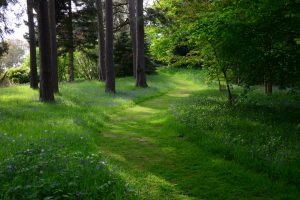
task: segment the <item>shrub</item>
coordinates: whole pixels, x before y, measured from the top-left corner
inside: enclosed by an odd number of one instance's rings
[[[114,64],[117,77],[118,76],[132,76],[133,74],[133,64],[132,51],[130,38],[127,32],[122,32],[122,33],[118,35],[115,41],[114,46]]]
[[[120,77],[125,76],[132,76],[133,74],[133,58],[131,40],[128,33],[126,32],[121,32],[117,37],[114,44],[114,64],[115,68],[116,76]],[[155,63],[149,55],[150,55],[149,50],[149,45],[146,40],[145,47],[145,69],[147,74],[152,74],[155,72],[157,64]]]
[[[19,67],[17,68],[11,68],[7,70],[7,76],[9,80],[13,83],[20,84],[28,83],[30,81],[29,68],[23,67]]]
[[[62,55],[58,57],[58,80],[61,81],[66,81],[68,78],[67,66],[68,64],[68,55]]]
[[[74,55],[74,56],[75,76],[78,78],[82,78],[86,80],[91,80],[98,79],[98,69],[96,53],[91,50],[90,50],[87,52],[76,51]]]

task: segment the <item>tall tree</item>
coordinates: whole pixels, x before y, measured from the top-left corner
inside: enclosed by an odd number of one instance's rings
[[[103,13],[102,4],[102,0],[96,0],[97,12],[98,30],[98,41],[99,51],[98,56],[99,76],[99,80],[104,81],[106,80],[105,60],[105,36],[103,22]]]
[[[69,79],[68,77],[69,82],[73,82],[74,80],[74,46],[73,29],[73,20],[72,5],[72,1],[70,0],[68,0],[68,35],[69,36],[68,41],[68,56],[69,60],[68,69]]]
[[[132,44],[132,48],[133,66],[133,74],[135,78],[136,76],[136,61],[137,63],[136,56],[136,22],[136,4],[135,0],[128,0],[129,11],[130,29],[131,38]]]
[[[58,62],[57,51],[56,32],[56,17],[55,4],[55,0],[49,0],[49,6],[48,4],[49,10],[49,24],[50,32],[51,50],[51,58],[52,72],[53,84],[53,88],[54,92],[59,92],[58,81],[58,68],[57,66]]]
[[[33,7],[33,0],[27,0],[27,10],[28,18],[29,36],[30,54],[30,87],[34,89],[37,89],[38,87],[38,79],[37,70],[36,51],[36,45],[35,30],[34,26]]]
[[[136,60],[136,68],[137,66],[136,75],[136,86],[139,87],[148,87],[146,80],[145,67],[145,58],[144,45],[145,47],[144,40],[144,34],[145,36],[144,30],[144,26],[143,7],[143,0],[138,0],[136,4],[137,5],[136,10],[136,40],[137,38],[136,45],[136,49],[137,53]]]
[[[40,56],[40,100],[43,102],[53,102],[54,100],[54,94],[52,82],[53,81],[52,76],[51,58],[49,55],[51,54],[50,33],[48,16],[48,5],[47,0],[41,0],[39,1],[38,22],[39,34]]]
[[[105,10],[106,16],[106,44],[105,49],[106,47],[105,54],[106,74],[106,92],[109,93],[115,93],[115,75],[113,65],[113,7],[112,0],[106,0]]]

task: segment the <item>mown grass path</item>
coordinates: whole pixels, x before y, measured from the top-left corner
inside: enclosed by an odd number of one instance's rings
[[[110,161],[118,166],[116,170],[123,178],[137,190],[140,199],[288,199],[298,193],[297,189],[292,187],[287,186],[279,182],[273,182],[266,176],[247,169],[235,163],[213,155],[209,154],[199,147],[192,144],[183,137],[176,127],[178,126],[169,112],[169,108],[173,103],[189,96],[194,92],[203,88],[190,82],[177,82],[177,89],[158,97],[153,98],[140,103],[132,107],[118,112],[110,116],[110,120],[104,125],[103,131],[95,136],[97,144],[101,152],[105,155],[109,157]]]

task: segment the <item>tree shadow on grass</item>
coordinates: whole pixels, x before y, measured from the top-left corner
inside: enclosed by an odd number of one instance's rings
[[[126,179],[136,187],[140,193],[141,198],[150,199],[236,199],[263,198],[279,199],[284,198],[293,198],[299,194],[296,190],[281,183],[272,183],[272,180],[262,174],[251,171],[244,167],[234,162],[229,161],[219,156],[209,153],[199,145],[179,136],[182,132],[178,128],[174,119],[169,117],[168,108],[170,103],[180,102],[186,98],[189,92],[178,91],[173,94],[167,95],[142,103],[135,107],[123,111],[116,114],[100,136],[95,137],[101,151],[110,156],[113,162],[122,167],[121,171]],[[217,100],[212,100],[216,103],[220,102]],[[152,181],[148,182],[150,176]],[[212,103],[210,100],[207,105]],[[209,91],[200,91],[211,93]]]
[[[175,105],[171,111],[176,120],[182,124],[180,130],[186,132],[186,136],[190,142],[202,147],[209,153],[238,163],[251,170],[257,171],[266,174],[273,180],[283,180],[289,184],[299,186],[300,175],[299,144],[300,140],[296,132],[296,127],[299,122],[300,110],[298,104],[279,104],[275,99],[267,100],[271,103],[266,104],[265,101],[254,101],[256,102],[246,100],[239,102],[235,105],[231,106],[226,103],[226,97],[216,91],[210,90],[198,92],[188,99]],[[261,96],[258,98],[271,98],[267,96]]]

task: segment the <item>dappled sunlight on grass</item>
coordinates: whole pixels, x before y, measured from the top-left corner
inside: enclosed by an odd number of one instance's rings
[[[163,96],[144,102],[133,108],[130,108],[115,115],[108,124],[105,125],[105,138],[98,138],[99,148],[112,152],[125,158],[122,162],[116,158],[111,160],[117,164],[123,166],[120,173],[127,173],[126,179],[138,188],[142,197],[146,199],[197,199],[201,198],[224,199],[235,197],[237,199],[246,199],[254,197],[260,197],[265,198],[270,197],[279,199],[293,197],[297,192],[280,184],[274,184],[266,176],[252,172],[238,164],[229,161],[225,158],[221,158],[216,155],[209,154],[180,136],[188,134],[186,132],[182,133],[173,118],[168,117],[168,111],[169,105],[183,100],[197,90],[197,85],[190,88],[177,86],[181,88],[173,91]],[[216,112],[220,105],[208,108],[204,105],[215,105],[210,103],[204,103],[203,112]],[[145,181],[147,175],[156,178],[149,183]],[[205,87],[199,87],[200,91],[206,92]],[[224,126],[229,126],[229,121],[225,121]],[[210,89],[208,94],[216,92]],[[149,191],[157,191],[153,193],[149,195]],[[134,134],[135,140],[130,139]],[[138,172],[142,174],[138,179]],[[211,124],[211,129],[216,125]],[[212,101],[218,101],[212,97]],[[219,117],[218,111],[215,117]],[[198,120],[206,120],[204,115],[204,118]],[[113,134],[113,138],[108,136]],[[249,127],[253,125],[249,123]]]
[[[105,190],[96,186],[99,180],[95,180],[91,172],[96,173],[95,168],[111,169],[102,173],[105,182],[112,181],[112,186],[100,181],[104,188],[108,188],[108,194],[115,186],[119,195],[130,195],[124,199],[132,199],[131,193],[137,194],[137,199],[168,199],[172,200],[181,199],[192,200],[211,199],[292,199],[299,194],[298,189],[279,180],[275,182],[263,172],[258,172],[243,163],[244,155],[243,151],[235,151],[237,147],[248,146],[253,141],[263,142],[270,141],[262,152],[266,151],[277,144],[282,144],[285,138],[294,137],[293,133],[282,134],[284,129],[292,130],[288,123],[296,123],[297,119],[279,109],[271,110],[261,105],[250,107],[242,104],[232,108],[228,106],[225,94],[220,93],[214,88],[207,86],[199,73],[180,72],[175,74],[167,73],[148,77],[150,88],[144,89],[134,87],[134,80],[130,78],[117,79],[118,92],[114,95],[104,93],[103,83],[82,81],[71,84],[63,83],[60,89],[61,93],[56,96],[57,102],[53,104],[43,104],[38,101],[38,91],[32,91],[26,86],[13,87],[0,89],[0,162],[17,155],[27,149],[31,149],[31,143],[37,144],[39,157],[45,143],[51,153],[70,157],[71,168],[77,173],[81,172],[81,165],[87,177],[81,177],[90,187],[80,186],[78,190],[89,191],[94,195]],[[59,162],[58,166],[63,166],[63,156],[51,160]],[[260,134],[260,141],[253,137],[255,130]],[[90,158],[81,160],[78,155],[82,155]],[[71,177],[72,171],[67,171],[65,176]],[[275,126],[279,119],[282,126]],[[72,152],[79,152],[74,157]],[[277,134],[271,134],[273,130]],[[77,161],[80,165],[74,165]]]
[[[113,95],[105,94],[103,84],[96,81],[81,81],[70,84],[65,82],[60,85],[60,94],[56,95],[56,103],[50,104],[43,104],[38,101],[38,91],[31,90],[28,85],[0,88],[0,163],[12,159],[19,158],[25,150],[29,149],[31,151],[32,144],[36,144],[40,149],[38,151],[51,151],[53,155],[66,155],[66,158],[74,152],[79,152],[87,155],[94,152],[98,152],[94,137],[99,137],[99,133],[103,131],[104,123],[113,117],[113,113],[121,109],[133,107],[137,102],[141,102],[162,95],[173,88],[172,77],[165,75],[149,77],[150,88],[146,89],[135,89],[133,78],[124,78],[117,81],[119,85],[117,94]],[[128,192],[125,195],[122,188],[123,180],[115,181],[113,177],[105,172],[107,179],[99,180],[95,180],[89,173],[86,177],[82,177],[77,180],[90,185],[88,189],[83,185],[78,188],[73,195],[86,195],[79,192],[89,191],[89,195],[99,195],[103,188],[101,184],[107,188],[107,199],[114,199],[110,195],[117,195],[133,199]],[[62,176],[67,182],[70,174],[80,172],[79,166],[72,165],[69,171],[63,168],[63,164],[60,159],[57,164],[62,166],[62,172],[67,171]],[[126,140],[132,143],[149,141],[151,140],[130,134]],[[16,178],[24,181],[24,183],[18,183],[29,188],[30,183],[26,183],[26,179],[21,175]],[[64,195],[63,191],[69,191],[66,188],[62,189],[59,182],[55,187],[61,188],[62,194],[57,192],[57,195]],[[84,170],[89,170],[93,173],[94,165],[86,165]],[[116,154],[110,154],[113,158],[125,161],[125,157],[120,156],[118,158]],[[37,184],[44,181],[36,177],[31,184]],[[6,184],[9,189],[20,188],[10,182],[12,184]],[[3,173],[0,164],[0,182],[5,180],[2,177]],[[47,146],[42,147],[44,139],[48,141]],[[149,108],[146,112],[153,114],[154,110]],[[50,181],[51,176],[45,177],[45,181]],[[0,198],[2,198],[2,192],[0,187]],[[17,191],[10,195],[18,195]],[[56,167],[53,172],[58,174],[61,172],[56,172]],[[21,189],[19,194],[26,195],[28,193],[21,193]],[[72,181],[72,185],[77,183],[77,181]],[[37,188],[35,192],[42,192]],[[109,184],[103,183],[107,180]],[[116,190],[112,189],[117,185]],[[135,113],[139,113],[138,109]],[[45,168],[45,173],[48,172]],[[109,154],[102,156],[109,156]]]
[[[141,106],[135,106],[135,107],[130,109],[130,113],[134,116],[139,115],[144,116],[146,114],[154,114],[158,112],[159,112],[159,110],[151,108],[149,108]]]
[[[240,98],[236,105],[232,106],[228,105],[226,96],[210,89],[200,91],[189,98],[172,106],[170,110],[176,120],[181,125],[177,127],[189,141],[201,147],[205,151],[210,154],[218,156],[226,160],[233,161],[247,168],[269,176],[271,179],[284,181],[287,185],[291,183],[299,186],[300,169],[299,168],[299,138],[296,132],[296,127],[299,122],[299,118],[300,108],[298,103],[294,101],[290,101],[294,97],[284,96],[291,102],[281,101],[276,101],[283,96],[265,96],[256,92],[248,94],[248,98]]]

